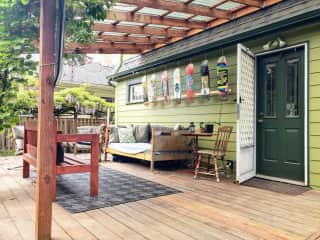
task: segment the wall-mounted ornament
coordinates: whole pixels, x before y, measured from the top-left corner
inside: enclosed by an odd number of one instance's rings
[[[226,56],[222,56],[218,59],[217,64],[217,87],[218,93],[219,91],[221,95],[225,95],[229,93],[229,89],[228,74],[228,65]]]
[[[205,96],[209,96],[210,92],[209,72],[208,61],[208,60],[204,60],[201,64],[200,70],[201,80],[201,95]]]
[[[263,49],[266,51],[273,50],[273,49],[282,48],[286,46],[287,45],[286,41],[282,39],[279,37],[273,40],[268,41],[267,43],[263,45]]]
[[[157,100],[157,88],[156,75],[153,73],[149,78],[148,84],[149,92],[149,101],[152,102],[156,102]]]
[[[164,102],[168,102],[167,103],[170,101],[169,92],[169,81],[168,72],[166,69],[164,72],[163,70],[162,77],[162,88],[164,100]]]
[[[187,98],[190,102],[193,102],[193,100],[195,93],[194,75],[194,66],[191,62],[190,64],[188,64],[186,68],[185,79],[186,92]]]
[[[173,91],[174,93],[173,98],[176,102],[177,103],[181,103],[181,75],[180,68],[176,68],[173,73]]]
[[[142,78],[141,83],[142,83],[143,91],[143,100],[145,104],[148,103],[149,99],[148,98],[148,86],[147,77],[145,74]]]

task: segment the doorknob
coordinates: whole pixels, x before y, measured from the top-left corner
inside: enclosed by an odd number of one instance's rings
[[[264,114],[265,113],[261,112],[258,114],[258,118],[257,122],[259,123],[263,123],[264,121]]]

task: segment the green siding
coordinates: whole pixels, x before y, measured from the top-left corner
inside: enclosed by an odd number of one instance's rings
[[[169,103],[171,104],[158,103],[157,105],[131,104],[127,104],[127,81],[121,81],[116,90],[116,121],[118,124],[125,125],[132,123],[144,123],[149,122],[153,124],[164,124],[170,126],[174,126],[177,122],[186,126],[192,121],[199,127],[199,122],[217,122],[221,121],[223,125],[232,125],[234,129],[231,139],[227,159],[235,159],[236,119],[236,106],[235,102],[236,94],[236,46],[233,46],[223,49],[223,54],[228,57],[230,73],[229,76],[232,92],[226,101],[220,101],[218,96],[212,97],[208,100],[200,97],[196,99],[194,103],[190,104],[183,100],[181,104]],[[262,45],[269,40],[274,38],[280,35],[291,45],[308,41],[309,45],[309,127],[309,167],[310,185],[315,188],[320,188],[320,23],[314,24],[273,34],[274,35],[251,40],[243,43],[248,47],[257,53],[262,51]],[[142,73],[149,75],[155,72],[159,80],[158,93],[160,96],[161,88],[160,77],[163,70],[168,69],[170,78],[170,90],[172,94],[172,75],[173,69],[177,66],[181,67],[182,75],[185,67],[191,60],[195,65],[195,77],[197,93],[200,89],[199,64],[203,59],[208,58],[211,76],[211,81],[216,77],[216,63],[217,59],[222,53],[222,49],[207,53],[206,55],[196,56],[183,62],[177,62],[172,65],[168,65],[155,69],[151,69],[150,72]],[[213,143],[213,139],[201,139],[200,144],[201,147],[210,147]],[[142,75],[136,75],[127,79],[137,79],[142,77]]]

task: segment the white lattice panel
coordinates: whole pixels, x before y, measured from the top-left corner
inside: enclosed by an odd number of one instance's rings
[[[254,121],[255,117],[254,114],[255,96],[254,92],[255,86],[255,60],[252,56],[247,54],[246,52],[242,51],[241,56],[241,75],[240,94],[241,98],[240,107],[240,117],[239,121],[240,137],[240,146],[245,147],[254,145],[254,125],[255,127]]]

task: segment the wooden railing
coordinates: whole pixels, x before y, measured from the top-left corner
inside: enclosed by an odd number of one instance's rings
[[[61,118],[57,118],[58,124],[58,130],[62,131],[62,133],[67,134],[76,133],[76,128],[79,126],[98,126],[102,124],[106,124],[106,119],[86,118],[81,118],[75,119],[71,118],[59,117]],[[11,129],[7,129],[1,134],[0,135],[0,152],[7,152],[14,151],[14,144],[12,131]],[[23,125],[23,124],[26,119],[27,118],[23,118],[22,120],[21,118],[19,125]]]

